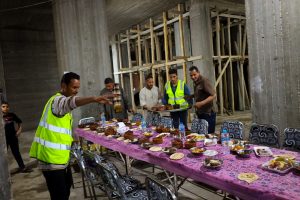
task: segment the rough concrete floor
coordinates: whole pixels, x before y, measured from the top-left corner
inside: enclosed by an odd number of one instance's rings
[[[33,172],[29,173],[16,173],[17,165],[9,149],[8,155],[9,159],[9,168],[11,172],[11,177],[13,197],[16,200],[45,200],[50,198],[45,182],[44,178],[41,173],[36,167],[34,160],[29,158],[28,154],[31,143],[34,136],[34,130],[22,133],[19,140],[20,142],[20,147],[24,163],[33,167]],[[223,199],[223,198],[215,194],[201,188],[187,181],[179,191],[179,199],[186,200],[194,199],[192,200],[205,199],[214,200]],[[251,122],[251,113],[248,111],[244,112],[236,112],[235,115],[228,116],[226,115],[217,117],[217,124],[216,131],[220,131],[220,124],[225,120],[238,120],[244,123],[245,129],[246,138],[248,137],[249,129]],[[81,177],[80,173],[74,173],[73,176],[74,176],[75,188],[71,190],[70,200],[79,200],[84,199]],[[137,178],[143,182],[146,176],[141,174],[134,171],[132,175]],[[113,158],[112,158],[117,165],[121,172],[124,171],[122,163]],[[143,170],[150,171],[152,168],[148,166]],[[97,191],[97,194],[104,196],[101,191]],[[106,197],[99,197],[98,199],[106,200]]]

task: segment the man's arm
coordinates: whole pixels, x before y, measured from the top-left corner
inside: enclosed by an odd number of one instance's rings
[[[84,97],[72,96],[68,97],[61,95],[62,96],[57,96],[54,100],[52,104],[52,113],[58,117],[61,117],[70,112],[74,109],[81,106],[91,103],[108,103],[108,95],[104,95],[96,97]]]
[[[185,83],[184,86],[184,96],[190,96],[191,94],[189,89],[187,85]],[[193,104],[193,99],[192,98],[188,98],[187,101],[190,106],[194,105]]]
[[[201,101],[195,103],[195,107],[199,109],[200,108],[207,104],[211,103],[216,97],[216,93],[214,89],[208,80],[206,80],[204,86],[204,90],[211,95],[209,96],[205,99]]]
[[[13,118],[15,119],[13,119],[17,124],[16,136],[18,137],[21,133],[22,129],[22,122],[20,118],[15,114],[12,115],[14,115]]]

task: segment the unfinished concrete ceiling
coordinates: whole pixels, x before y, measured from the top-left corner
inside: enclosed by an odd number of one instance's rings
[[[0,28],[5,29],[25,29],[47,31],[53,31],[52,3],[56,1],[46,0],[0,0]],[[174,7],[179,3],[183,3],[187,0],[106,0],[108,27],[109,34],[111,35],[125,29],[127,29],[131,26],[142,22],[151,17],[159,14],[162,12]],[[239,10],[244,9],[244,0],[216,0],[212,1],[207,1],[211,4],[216,3],[221,10],[224,5],[231,7],[231,9]],[[37,5],[33,7],[28,7],[28,5]]]

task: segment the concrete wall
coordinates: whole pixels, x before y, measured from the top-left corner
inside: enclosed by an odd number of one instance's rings
[[[300,73],[299,60],[300,54],[299,50],[300,42],[300,21],[298,20],[300,16],[298,9],[300,6],[300,1],[295,0],[285,1],[276,0],[272,1],[246,0],[247,28],[249,49],[250,73],[252,104],[253,122],[264,123],[272,123],[278,126],[281,132],[287,127],[300,128],[300,81],[299,77]]]
[[[14,29],[3,29],[0,36],[1,40],[3,67],[7,99],[9,102],[11,107],[11,111],[15,112],[23,121],[24,130],[28,130],[36,128],[44,106],[45,102],[53,93],[59,89],[59,83],[55,45],[53,32],[47,32],[26,30]]]

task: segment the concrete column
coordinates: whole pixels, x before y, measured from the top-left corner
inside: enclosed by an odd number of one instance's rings
[[[183,22],[183,30],[184,42],[185,52],[185,56],[190,56],[191,54],[191,41],[190,34],[189,21],[186,19],[184,19]],[[181,50],[180,37],[179,22],[175,22],[177,23],[174,23],[174,30],[175,46],[175,50],[176,56],[183,56]],[[191,65],[191,63],[187,63],[187,82],[190,83],[192,82],[189,76],[189,72],[188,70]],[[183,70],[181,69],[178,70],[178,75],[181,80],[183,80],[184,79]],[[182,64],[179,64],[179,66],[182,66]]]
[[[300,14],[298,10],[300,6],[300,1],[294,0],[287,1],[275,0],[271,1],[251,0],[247,0],[246,5],[247,27],[249,51],[249,71],[251,88],[252,102],[253,122],[264,123],[272,123],[278,126],[282,133],[285,127],[291,127],[300,128],[300,71],[299,62],[300,53],[299,49],[300,43],[300,20],[299,22]]]
[[[81,77],[81,85],[80,94],[85,96],[98,95],[100,91],[104,86],[104,79],[107,77],[112,77],[112,73],[109,50],[109,38],[108,36],[105,6],[105,0],[73,1],[75,0],[56,0],[54,3],[54,19],[59,71],[61,76],[64,71],[72,71],[78,73]],[[79,118],[91,116],[99,116],[97,105],[88,105],[76,110],[73,114],[78,119]]]
[[[11,189],[10,174],[8,167],[7,154],[7,149],[5,137],[5,132],[2,120],[3,119],[2,112],[0,114],[1,121],[0,124],[0,155],[1,153],[0,160],[0,199],[7,200],[12,199]],[[2,59],[1,46],[0,47],[0,87],[4,92],[5,90],[5,83],[3,65]],[[1,103],[1,98],[0,101]]]
[[[114,35],[111,39],[111,42],[112,56],[113,72],[118,72],[119,70],[119,56],[117,46],[117,42],[115,37]],[[114,79],[116,83],[120,83],[119,76],[120,75],[114,75]]]
[[[204,59],[192,62],[195,65],[199,67],[200,73],[209,79],[214,86],[215,82],[215,71],[212,58],[213,54],[213,50],[211,22],[209,6],[208,5],[209,1],[205,0],[191,0],[190,15],[191,42],[192,46],[192,56],[197,56],[202,55]]]

